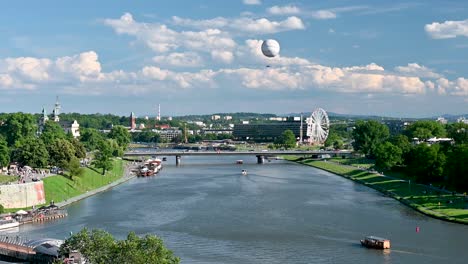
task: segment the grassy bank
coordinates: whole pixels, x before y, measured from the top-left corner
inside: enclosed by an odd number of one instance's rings
[[[85,172],[83,176],[79,177],[75,177],[71,180],[64,176],[59,175],[47,177],[43,180],[47,204],[52,200],[57,203],[98,188],[108,184],[122,177],[124,172],[124,167],[125,161],[116,158],[113,162],[113,169],[104,175],[100,174],[101,170],[97,171],[91,168],[85,168]]]
[[[17,183],[19,178],[18,176],[2,175],[0,175],[0,184],[6,184],[10,182],[13,183]]]
[[[337,174],[355,181],[377,190],[427,215],[444,220],[460,223],[468,224],[468,208],[467,200],[465,195],[447,193],[437,190],[425,185],[411,183],[408,181],[393,177],[387,177],[351,166],[347,166],[339,163],[306,159],[305,160],[297,159],[297,157],[286,157],[286,159],[325,170]]]

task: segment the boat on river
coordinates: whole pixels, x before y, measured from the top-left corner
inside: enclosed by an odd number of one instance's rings
[[[390,247],[390,240],[387,239],[374,236],[368,236],[361,240],[360,239],[361,245],[362,245],[368,248],[383,249],[389,249]]]
[[[243,164],[243,160],[238,160],[237,159],[236,164]]]
[[[241,172],[242,175],[247,175],[247,170],[243,169]]]
[[[140,165],[138,176],[142,176],[142,177],[155,175],[156,174],[162,169],[162,161],[159,159],[147,159],[141,167]]]
[[[0,230],[12,228],[14,228],[19,226],[19,222],[12,218],[10,219],[1,219],[0,222]]]

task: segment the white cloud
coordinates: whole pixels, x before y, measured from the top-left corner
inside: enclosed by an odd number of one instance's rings
[[[240,84],[243,88],[270,90],[324,90],[337,93],[388,94],[421,94],[436,90],[439,94],[468,97],[468,79],[460,78],[452,81],[444,78],[434,79],[439,75],[429,74],[430,70],[417,64],[408,64],[408,66],[396,67],[396,72],[392,73],[375,63],[360,66],[340,67],[330,67],[316,64],[302,58],[279,57],[268,61],[269,69],[262,66],[256,67],[227,68],[216,70],[204,69],[191,72],[174,71],[155,66],[145,66],[137,71],[121,71],[103,72],[97,55],[93,50],[75,55],[54,59],[27,57],[0,59],[0,89],[54,89],[59,89],[68,93],[94,95],[107,93],[134,94],[143,94],[157,91],[176,92],[180,89],[196,89],[217,88],[232,84]],[[214,59],[228,63],[235,59],[251,58],[261,61],[266,58],[259,53],[258,45],[262,42],[258,40],[247,40],[245,44],[238,49],[236,54],[214,51],[210,54]],[[197,59],[197,55],[188,53],[172,53],[165,56],[156,56],[154,61],[172,64],[191,63],[191,59],[184,61],[189,57]],[[421,76],[431,79],[423,81]]]
[[[162,53],[171,51],[183,47],[192,50],[210,52],[213,50],[232,50],[236,45],[235,41],[227,34],[217,29],[208,29],[200,31],[186,31],[178,32],[168,28],[166,25],[142,23],[136,22],[130,13],[126,13],[118,19],[105,19],[104,23],[110,26],[119,34],[125,34],[133,36],[139,41],[143,43],[156,52]]]
[[[395,67],[395,70],[405,75],[406,76],[414,76],[424,78],[432,78],[436,79],[441,77],[441,75],[424,66],[422,66],[416,63],[410,63],[406,66],[401,66]]]
[[[211,53],[212,58],[217,61],[219,61],[225,63],[230,63],[233,61],[234,57],[233,53],[229,51],[225,51],[213,50]]]
[[[443,78],[438,79],[436,83],[437,83],[437,89],[439,94],[448,94],[450,95],[468,97],[468,79],[467,79],[460,77],[453,81]]]
[[[165,70],[160,69],[162,68],[151,66],[147,66],[143,68],[141,72],[143,76],[148,78],[150,79],[162,81],[166,79],[169,74],[169,71]]]
[[[319,11],[314,11],[310,13],[311,16],[316,19],[323,20],[330,19],[334,19],[337,17],[336,13],[330,10],[317,10]]]
[[[457,21],[446,21],[442,23],[434,22],[430,24],[425,24],[425,30],[432,38],[436,39],[440,39],[455,38],[458,36],[463,36],[468,37],[468,18],[467,20]]]
[[[280,6],[276,6],[276,5],[267,9],[268,13],[269,13],[273,15],[291,15],[298,14],[302,11],[296,6],[292,5]]]
[[[247,5],[259,5],[261,4],[261,0],[243,0],[243,3]]]
[[[152,60],[158,64],[169,66],[184,67],[196,67],[204,65],[201,56],[194,52],[190,52],[180,53],[175,52],[167,55],[155,56]]]
[[[281,21],[272,21],[266,18],[255,19],[248,17],[243,17],[232,19],[222,17],[212,18],[214,19],[197,20],[182,18],[175,16],[172,19],[173,23],[177,25],[201,29],[212,28],[222,29],[236,33],[261,34],[268,34],[294,30],[300,30],[305,29],[305,26],[301,19],[295,16],[289,17]]]

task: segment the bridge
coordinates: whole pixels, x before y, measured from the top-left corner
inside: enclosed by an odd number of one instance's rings
[[[166,150],[164,151],[150,150],[147,151],[130,151],[124,153],[124,157],[144,157],[157,156],[161,157],[170,156],[175,156],[176,160],[176,165],[180,165],[182,156],[232,156],[253,155],[257,157],[257,163],[261,164],[265,162],[265,158],[278,156],[291,155],[319,157],[325,155],[329,155],[333,157],[338,156],[350,156],[353,152],[348,150],[332,151],[326,151],[316,150],[312,151],[296,150],[282,150],[264,151],[266,150],[260,151],[191,151],[193,150],[185,151],[178,151],[176,150],[172,151]]]

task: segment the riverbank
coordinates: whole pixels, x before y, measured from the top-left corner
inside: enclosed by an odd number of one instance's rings
[[[286,159],[297,163],[314,167],[336,174],[365,185],[399,201],[404,204],[426,215],[439,219],[452,222],[464,224],[468,224],[468,201],[466,196],[436,189],[425,185],[412,183],[409,181],[393,177],[385,176],[378,173],[370,172],[364,169],[332,162],[307,159],[289,156]]]
[[[131,173],[132,166],[130,166],[130,163],[124,163],[123,174],[121,178],[108,184],[96,189],[87,192],[77,196],[73,197],[70,198],[58,203],[54,203],[60,208],[62,208],[76,202],[96,194],[102,192],[106,191],[131,179],[136,177],[136,174]]]

